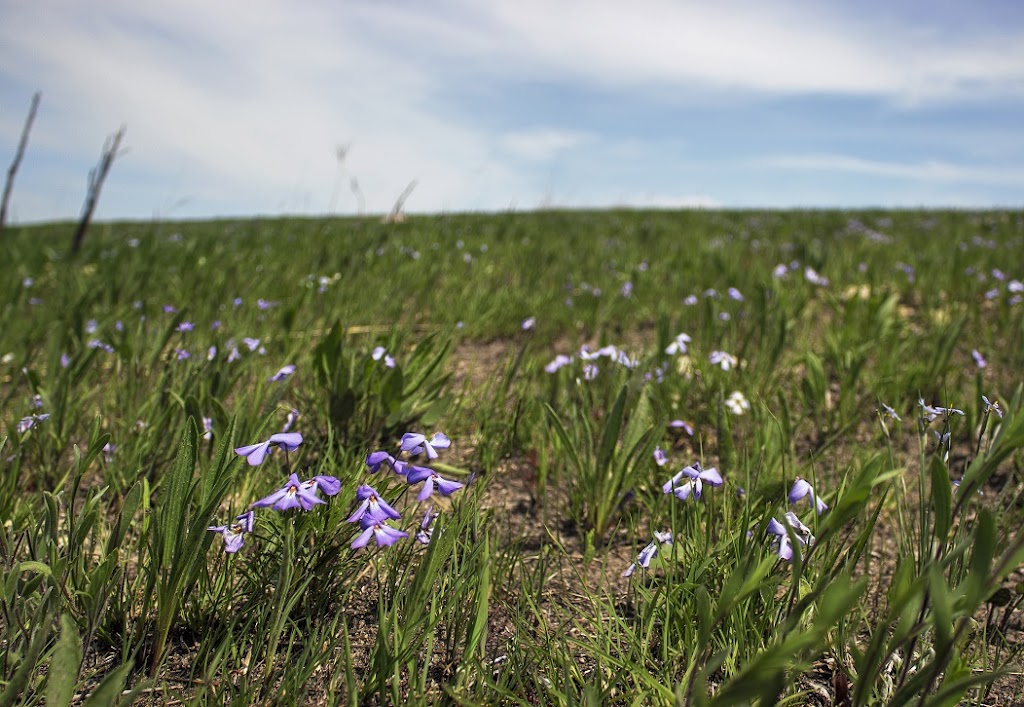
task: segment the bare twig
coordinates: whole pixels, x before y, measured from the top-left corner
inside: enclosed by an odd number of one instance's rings
[[[417,181],[413,179],[397,199],[390,213],[384,219],[384,223],[399,223],[405,221],[405,216],[402,210],[404,203],[417,185]]]
[[[33,95],[28,115],[26,119],[14,159],[8,170],[2,200],[0,204],[0,234],[6,226],[9,200],[12,192],[14,179],[26,149],[30,131],[36,115],[41,98],[41,93],[37,92]]]
[[[108,137],[104,145],[98,166],[89,172],[87,193],[81,218],[73,237],[71,251],[75,255],[79,250],[92,218],[103,185],[114,159],[117,155],[127,126],[122,125],[114,135]]]

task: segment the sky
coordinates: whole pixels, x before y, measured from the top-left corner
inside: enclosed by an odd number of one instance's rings
[[[386,213],[414,181],[404,209],[416,213],[607,207],[715,208],[942,207],[1021,207],[1024,203],[1024,4],[1016,0],[713,1],[529,0],[294,0],[0,1],[0,168],[11,164],[33,92],[42,91],[42,101],[11,199],[10,219],[17,224],[79,217],[89,174],[107,137],[125,124],[126,137],[102,192],[96,219],[189,219],[214,217]]]

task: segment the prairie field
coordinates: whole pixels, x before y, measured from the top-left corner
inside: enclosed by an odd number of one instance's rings
[[[1024,215],[1005,211],[693,211],[558,212],[413,216],[397,224],[362,218],[94,224],[79,255],[69,255],[72,223],[9,228],[0,275],[0,422],[0,705],[695,705],[1015,705],[1024,700]]]

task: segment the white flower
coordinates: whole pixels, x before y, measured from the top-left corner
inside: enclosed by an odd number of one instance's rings
[[[750,409],[750,404],[741,391],[733,391],[725,401],[726,406],[733,415],[742,415]]]

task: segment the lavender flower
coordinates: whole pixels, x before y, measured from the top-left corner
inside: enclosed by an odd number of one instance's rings
[[[692,294],[683,299],[683,304],[687,306],[692,306],[697,304],[698,300],[696,296]]]
[[[692,437],[694,433],[693,427],[689,424],[681,419],[677,419],[670,422],[668,425],[671,428],[677,429],[681,429],[687,433],[688,435]]]
[[[678,499],[686,501],[691,495],[698,501],[701,497],[703,482],[715,487],[721,486],[724,482],[716,468],[703,469],[698,461],[678,471],[668,482],[663,485],[663,493],[674,493]],[[685,476],[686,480],[682,481]]]
[[[187,321],[182,321],[178,326],[176,330],[179,332],[184,333],[193,331],[194,327],[194,323]]]
[[[818,286],[826,286],[829,284],[829,280],[825,277],[816,272],[816,271],[808,265],[805,269],[805,279],[812,284]]]
[[[882,406],[885,415],[891,418],[901,422],[902,419],[893,408],[886,404],[882,402]]]
[[[203,416],[202,419],[203,431],[204,433],[202,437],[204,440],[209,441],[213,438],[213,423],[212,418]]]
[[[664,465],[668,462],[668,458],[665,452],[658,445],[653,452],[653,457],[655,462],[659,467]]]
[[[424,515],[420,528],[415,537],[417,541],[424,545],[429,544],[433,533],[433,524],[439,514],[432,511],[432,506],[428,506]]]
[[[207,351],[207,361],[212,361],[216,358],[218,351],[217,347],[215,345],[211,345]]]
[[[296,368],[294,364],[287,364],[280,369],[274,375],[269,378],[270,383],[280,381],[293,374]]]
[[[249,337],[244,337],[242,341],[249,351],[255,351],[260,345],[260,341],[261,340]]]
[[[352,549],[357,549],[365,547],[369,542],[370,538],[373,537],[379,547],[392,545],[400,539],[408,537],[408,533],[392,528],[382,521],[376,521],[368,517],[359,522],[364,531],[351,543]]]
[[[660,545],[671,545],[673,541],[671,530],[662,532],[654,531],[655,540],[650,543],[641,550],[638,556],[637,562],[631,564],[622,574],[623,577],[629,577],[635,572],[637,565],[645,569],[647,569],[652,561],[657,557]]]
[[[534,328],[536,323],[536,318],[531,316],[522,321],[521,328],[524,332],[530,330]]]
[[[372,360],[377,361],[381,360],[382,357],[387,368],[394,368],[396,364],[394,357],[387,353],[386,349],[382,346],[377,346],[371,353]]]
[[[778,553],[780,558],[788,561],[792,559],[793,551],[786,526],[788,526],[794,530],[799,542],[805,545],[813,545],[815,540],[809,528],[803,524],[794,512],[788,512],[784,515],[785,525],[773,518],[769,522],[766,532],[775,536],[779,544]]]
[[[254,511],[249,511],[236,517],[236,522],[228,526],[209,526],[206,530],[221,533],[223,537],[225,545],[225,552],[231,553],[235,553],[244,545],[244,534],[253,532],[254,527]]]
[[[979,369],[983,369],[987,367],[987,361],[983,356],[977,349],[973,349],[971,352],[972,357],[976,365]]]
[[[565,355],[559,354],[548,364],[546,365],[544,369],[547,373],[552,374],[558,371],[562,367],[571,363],[573,358]]]
[[[743,301],[744,297],[738,289],[734,287],[730,287],[727,291],[728,296],[732,299],[736,301]]]
[[[982,395],[982,399],[985,405],[984,414],[995,413],[999,418],[1003,418],[1003,411],[1000,409],[998,400],[991,401],[984,395]]]
[[[668,355],[687,354],[687,344],[691,342],[691,337],[684,333],[680,333],[675,338],[665,349],[665,353]]]
[[[583,367],[583,376],[584,380],[589,381],[595,380],[599,373],[600,369],[596,364],[590,363]]]
[[[19,434],[23,434],[32,428],[39,422],[46,420],[50,417],[50,413],[44,413],[40,414],[35,414],[22,418],[17,425],[16,429]]]
[[[815,492],[811,484],[807,481],[800,477],[797,477],[788,497],[790,504],[795,504],[803,498],[808,497],[815,505],[816,511],[819,515],[827,510],[828,506]]]
[[[189,351],[185,349],[175,348],[176,360],[180,361],[187,360],[192,356]]]
[[[738,359],[733,355],[723,351],[716,350],[711,352],[709,356],[710,363],[720,366],[723,371],[729,371],[738,364]]]
[[[407,475],[407,480],[410,485],[423,481],[425,482],[417,498],[421,502],[432,496],[435,485],[442,496],[448,496],[464,486],[463,483],[445,479],[432,469],[426,467],[412,466]]]
[[[431,439],[427,440],[425,435],[417,433],[405,433],[402,438],[401,445],[402,450],[414,455],[426,452],[428,459],[434,460],[439,456],[436,449],[445,449],[449,447],[451,443],[450,439],[442,433],[435,433]]]
[[[278,433],[271,436],[267,441],[251,445],[240,447],[235,449],[236,454],[246,457],[249,466],[256,466],[261,464],[272,446],[279,446],[287,452],[295,451],[302,442],[302,435],[298,433]]]
[[[299,410],[292,408],[287,414],[285,423],[281,430],[282,433],[289,431],[298,419],[300,415]]]
[[[296,474],[292,472],[287,483],[277,491],[266,497],[251,504],[251,508],[271,507],[278,511],[300,508],[306,511],[311,510],[315,505],[327,503],[316,495],[315,488],[301,482]]]
[[[361,485],[357,490],[356,495],[358,500],[363,501],[360,505],[346,521],[350,523],[360,522],[365,518],[369,518],[375,521],[397,520],[402,517],[395,509],[382,498],[374,488],[368,485]]]
[[[117,446],[109,442],[104,445],[101,451],[102,451],[105,463],[109,463],[112,462],[114,454],[117,450]]]

